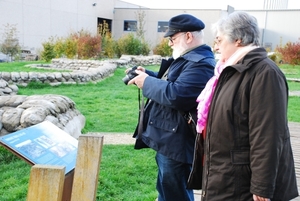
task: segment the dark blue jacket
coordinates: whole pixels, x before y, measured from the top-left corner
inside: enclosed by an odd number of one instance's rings
[[[196,110],[197,104],[196,99],[205,86],[207,82],[213,75],[215,63],[214,55],[210,47],[206,45],[202,45],[190,51],[184,55],[176,59],[163,60],[159,72],[155,73],[150,71],[145,72],[150,75],[145,80],[143,88],[143,95],[148,98],[148,102],[145,107],[143,127],[144,130],[142,135],[138,135],[136,129],[134,136],[138,138],[135,149],[149,147],[166,156],[180,162],[187,163],[192,163],[195,137],[190,131],[187,123],[182,114],[190,112],[196,121]],[[167,80],[160,79],[169,67]]]

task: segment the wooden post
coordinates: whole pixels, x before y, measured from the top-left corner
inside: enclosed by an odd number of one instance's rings
[[[27,201],[35,201],[39,200],[48,201],[61,201],[62,199],[63,191],[65,176],[65,168],[64,166],[42,165],[36,164],[38,165],[35,165],[31,168],[29,184],[28,192],[27,197]]]
[[[82,200],[94,201],[96,198],[100,165],[102,153],[103,140],[103,136],[95,135],[80,135],[78,145],[77,157],[74,175],[72,191],[71,197],[71,201],[84,201]]]

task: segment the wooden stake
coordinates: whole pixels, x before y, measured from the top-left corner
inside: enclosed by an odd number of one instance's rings
[[[40,200],[47,201],[61,201],[62,199],[63,191],[65,176],[65,168],[64,166],[42,165],[36,164],[38,165],[35,165],[31,168],[29,184],[28,192],[27,197],[27,201],[36,201]]]
[[[96,198],[100,165],[102,153],[103,140],[103,136],[95,135],[81,135],[79,137],[77,157],[74,175],[73,186],[72,188],[71,201],[94,201]]]

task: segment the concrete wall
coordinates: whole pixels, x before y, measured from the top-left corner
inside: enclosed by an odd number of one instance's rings
[[[112,34],[116,40],[128,31],[124,31],[124,20],[130,20],[137,21],[136,12],[145,12],[145,38],[153,48],[163,37],[164,33],[157,32],[158,21],[167,21],[172,17],[179,14],[186,13],[194,15],[203,20],[206,25],[205,32],[205,42],[209,45],[213,44],[214,37],[211,31],[211,25],[221,17],[227,14],[227,10],[213,9],[202,10],[198,9],[160,9],[134,8],[119,8],[123,5],[116,0],[44,0],[0,0],[0,42],[2,32],[5,24],[16,24],[19,35],[20,44],[25,48],[35,51],[42,48],[42,43],[49,39],[50,36],[66,36],[71,32],[76,32],[82,29],[90,31],[95,34],[97,30],[97,18],[112,19]],[[300,19],[300,10],[272,10],[268,11],[264,10],[249,10],[248,12],[256,17],[262,32],[262,45],[266,44],[271,45],[273,51],[279,43],[284,44],[289,41],[296,42],[300,36],[300,25],[298,19]],[[97,5],[93,6],[94,2]]]
[[[145,12],[146,16],[145,21],[145,31],[146,29],[145,37],[153,46],[158,43],[164,34],[157,32],[157,27],[158,21],[168,21],[172,17],[179,14],[186,13],[194,15],[202,20],[206,24],[205,33],[205,40],[208,45],[212,45],[214,38],[211,31],[211,25],[223,16],[227,15],[227,11],[223,10],[195,10],[191,9],[187,10],[174,9],[170,10],[160,9],[143,9],[115,8],[113,35],[116,39],[125,34],[130,32],[123,31],[124,25],[124,20],[133,20],[137,21],[135,14],[137,12]],[[259,27],[261,28],[261,46],[270,46],[273,51],[277,45],[284,44],[290,41],[294,42],[298,41],[300,34],[300,24],[298,20],[300,17],[300,10],[251,10],[245,11],[253,15],[257,18]]]
[[[261,45],[264,46],[270,44],[273,51],[277,46],[286,44],[288,42],[294,42],[299,41],[300,35],[300,23],[298,19],[300,19],[300,10],[274,10],[270,11],[246,11],[253,15],[257,18],[259,26],[263,29],[262,32],[262,40]]]
[[[99,17],[109,19],[113,19],[113,13],[115,1],[113,0],[106,1],[100,0],[21,0],[0,0],[0,36],[3,31],[3,25],[10,24],[15,24],[19,33],[19,41],[21,46],[33,50],[41,48],[41,43],[47,40],[51,36],[57,36],[59,37],[68,35],[71,32],[76,32],[82,29],[91,31],[92,33],[96,33],[97,29],[97,18]],[[95,7],[92,3],[96,3]]]
[[[127,31],[124,31],[124,20],[130,20],[137,21],[136,14],[138,12],[145,12],[145,39],[154,47],[164,37],[164,33],[157,31],[158,27],[158,21],[169,21],[171,17],[181,14],[185,13],[194,15],[200,18],[206,25],[206,27],[204,31],[205,35],[205,40],[208,45],[212,45],[214,38],[211,31],[211,24],[219,19],[225,12],[221,10],[182,10],[176,9],[178,10],[156,9],[128,9],[115,8],[115,12],[113,24],[113,35],[116,39],[120,37],[124,34],[131,33]]]

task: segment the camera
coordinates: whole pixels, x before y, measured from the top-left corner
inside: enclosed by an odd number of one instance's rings
[[[129,81],[136,77],[138,75],[135,71],[137,68],[137,66],[133,66],[135,67],[132,67],[132,69],[128,71],[125,77],[121,79],[123,80],[123,82],[127,85]]]

